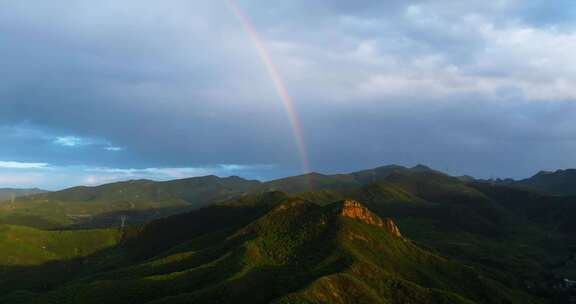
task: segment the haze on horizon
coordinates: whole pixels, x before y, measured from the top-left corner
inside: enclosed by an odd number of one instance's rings
[[[420,163],[454,174],[465,174],[481,177],[527,177],[539,171],[576,166],[576,61],[576,2],[565,0],[434,1],[430,0],[392,1],[358,0],[280,1],[236,0],[239,7],[249,16],[292,96],[312,170],[325,173],[346,172],[388,164],[413,165]],[[76,185],[91,185],[134,178],[169,179],[211,174],[267,179],[301,173],[302,167],[294,132],[273,81],[249,34],[226,2],[205,0],[160,2],[144,0],[61,1],[4,0],[0,4],[0,166],[0,186],[56,189]]]

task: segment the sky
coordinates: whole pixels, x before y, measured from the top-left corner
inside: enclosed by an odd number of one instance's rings
[[[0,8],[0,187],[40,187],[54,190],[76,185],[94,185],[121,180],[143,178],[163,180],[213,174],[223,176],[236,175],[264,180],[311,171],[326,173],[346,172],[389,164],[413,165],[422,163],[454,175],[524,178],[543,170],[576,167],[576,22],[576,2],[569,0],[496,0],[492,1],[390,0],[291,0],[236,0],[235,4],[250,21],[257,33],[248,32],[244,19],[238,17],[228,0],[180,0],[164,1],[136,0],[64,1],[2,0]],[[265,59],[273,65],[292,100],[293,114],[288,111]]]

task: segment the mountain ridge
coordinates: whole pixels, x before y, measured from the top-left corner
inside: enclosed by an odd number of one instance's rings
[[[54,261],[47,265],[7,268],[4,281],[0,280],[0,292],[18,287],[39,294],[31,296],[43,303],[74,303],[81,300],[71,295],[128,303],[145,303],[234,302],[233,298],[251,297],[257,285],[270,287],[256,302],[296,303],[300,302],[373,303],[404,300],[410,303],[489,303],[491,295],[502,303],[540,303],[536,298],[552,298],[558,291],[553,286],[562,278],[576,279],[576,268],[571,267],[576,238],[576,227],[572,224],[576,209],[571,197],[551,196],[519,187],[459,179],[423,166],[409,168],[387,166],[351,174],[298,176],[273,184],[275,191],[257,191],[264,183],[242,183],[237,191],[212,192],[235,184],[236,180],[222,180],[216,177],[198,178],[192,183],[174,181],[162,185],[162,191],[191,189],[188,185],[195,185],[222,198],[197,209],[183,209],[141,222],[128,221],[126,228],[118,221],[108,229],[123,234],[118,244],[87,257],[68,252],[62,255],[75,257],[73,261]],[[127,191],[123,183],[103,185],[113,197],[122,189],[128,198],[145,193],[157,194],[157,182],[133,181],[134,192]],[[80,206],[98,204],[99,199],[82,191]],[[34,246],[36,258],[43,259],[42,247]],[[115,300],[112,289],[122,290],[125,295]],[[476,282],[461,288],[453,287],[465,280]],[[17,228],[12,234],[20,233],[30,234],[30,230]],[[153,185],[151,192],[142,191],[141,185]],[[308,185],[306,179],[310,176],[319,183]],[[55,269],[68,269],[50,278]],[[408,294],[399,294],[391,286],[396,286]],[[48,239],[51,233],[34,233]],[[37,283],[29,282],[29,277],[39,277]],[[35,239],[26,238],[23,248]],[[69,230],[71,238],[77,230]],[[7,300],[1,303],[19,303]]]
[[[562,169],[564,170],[548,171],[541,171],[535,175],[529,178],[517,181],[511,184],[518,186],[538,191],[555,195],[576,195],[576,169]]]
[[[144,230],[138,231],[114,251],[138,251],[154,244],[183,223],[193,224],[196,219],[205,219],[207,223],[214,223],[209,217],[219,215],[223,209],[236,210],[247,207],[262,208],[262,214],[239,225],[235,216],[220,220],[221,226],[202,231],[203,226],[187,226],[187,237],[166,245],[165,249],[117,262],[110,260],[110,253],[92,258],[94,265],[118,264],[112,268],[99,266],[83,276],[70,278],[52,288],[24,296],[20,303],[154,303],[158,304],[197,303],[239,303],[247,299],[252,303],[470,303],[498,303],[518,301],[529,304],[534,300],[526,294],[515,292],[466,266],[428,251],[402,236],[392,220],[381,219],[360,202],[349,200],[320,205],[298,198],[283,197],[277,192],[244,198],[244,202],[222,204],[217,212],[209,212],[215,205],[148,224],[159,232],[153,236]],[[16,295],[11,293],[3,299],[13,299]],[[221,230],[225,226],[237,228]],[[142,239],[141,233],[150,235]],[[0,297],[0,303],[7,302]]]
[[[0,204],[4,201],[8,201],[15,198],[20,197],[50,192],[48,191],[37,188],[0,188]]]
[[[474,205],[479,206],[477,211],[486,215],[466,215],[477,217],[469,223],[484,221],[483,228],[473,228],[488,231],[495,231],[493,220],[486,221],[480,218],[487,216],[494,218],[508,215],[495,215],[502,212],[497,210],[486,196],[469,185],[485,181],[451,176],[423,165],[408,167],[389,165],[345,174],[327,174],[313,173],[283,178],[266,182],[245,179],[235,176],[221,178],[213,175],[168,181],[134,180],[101,185],[94,187],[75,187],[59,191],[29,196],[15,199],[13,204],[0,204],[0,223],[55,229],[70,228],[103,228],[121,225],[125,216],[130,224],[136,224],[201,207],[252,194],[270,191],[281,191],[308,196],[313,195],[315,201],[324,201],[328,202],[340,199],[353,198],[364,201],[373,209],[378,210],[403,202],[414,206],[421,205],[456,203],[446,212],[455,212],[459,214],[469,213],[462,203],[468,201],[474,201]],[[515,186],[529,191],[535,188],[518,182],[498,181],[489,184]],[[555,175],[559,172],[571,172],[576,170],[565,170],[540,175]]]

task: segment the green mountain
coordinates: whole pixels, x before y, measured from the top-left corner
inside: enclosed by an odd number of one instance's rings
[[[105,248],[113,246],[119,242],[121,235],[118,230],[114,229],[97,230],[55,231],[45,231],[23,226],[16,226],[0,225],[0,267],[13,266],[31,266],[44,264],[49,262],[76,258],[88,256]]]
[[[433,170],[397,170],[369,185],[337,190],[333,189],[304,192],[298,196],[324,204],[338,199],[351,198],[364,202],[366,206],[381,216],[395,218],[405,234],[422,245],[446,256],[484,270],[517,288],[526,289],[545,298],[554,298],[554,286],[564,278],[576,280],[576,225],[573,220],[576,216],[576,198],[567,196],[552,196],[519,187],[477,182],[449,176]]]
[[[32,195],[37,194],[44,193],[48,192],[43,190],[34,188],[35,189],[17,189],[7,188],[4,188],[0,189],[0,204],[4,201],[9,201],[15,198],[19,197]]]
[[[242,193],[259,185],[259,181],[247,180],[237,177],[220,178],[215,176],[207,176],[163,182],[157,182],[146,180],[138,180],[108,184],[96,187],[77,187],[59,191],[18,198],[13,202],[0,205],[0,224],[24,225],[41,228],[59,228],[68,226],[85,227],[107,227],[121,225],[121,216],[127,216],[126,220],[131,223],[147,221],[169,215],[200,207],[241,195]]]
[[[565,170],[559,170],[552,172],[543,171],[529,178],[512,183],[513,185],[531,189],[541,192],[557,195],[576,195],[576,169],[569,169]]]
[[[355,187],[304,192],[299,195],[320,202],[329,202],[338,199],[352,198],[362,201],[371,209],[383,216],[406,217],[416,217],[435,222],[435,225],[448,229],[456,229],[486,235],[499,233],[503,222],[509,215],[507,210],[492,200],[482,192],[457,178],[429,169],[411,169],[402,168],[389,171],[372,179],[376,182]]]
[[[576,281],[576,197],[554,196],[514,185],[504,185],[453,177],[423,166],[412,167],[388,166],[349,174],[332,175],[310,174],[263,183],[233,178],[208,177],[168,182],[133,181],[92,188],[83,187],[15,200],[20,207],[5,212],[14,218],[14,214],[35,214],[44,219],[58,206],[67,211],[83,208],[95,214],[89,222],[75,218],[67,229],[90,226],[117,227],[112,229],[87,230],[46,231],[11,225],[5,234],[0,234],[0,243],[13,250],[0,264],[0,303],[89,303],[93,302],[160,303],[234,303],[249,298],[259,303],[568,303],[571,289],[561,288],[564,278]],[[102,212],[94,207],[115,207],[112,212]],[[29,252],[16,263],[19,252]],[[122,215],[128,218],[120,230]],[[53,253],[55,246],[64,251]],[[54,244],[53,237],[63,242]]]
[[[68,261],[28,268],[7,269],[0,283],[0,303],[269,303],[539,303],[537,299],[520,290],[516,290],[492,278],[490,274],[451,260],[420,247],[402,234],[392,219],[379,217],[357,201],[349,200],[320,205],[279,192],[272,192],[245,197],[150,223],[140,228],[125,231],[122,243],[78,261]],[[39,277],[56,269],[66,269],[67,274],[53,277],[30,284],[22,277],[13,278],[12,273],[23,272]]]
[[[422,165],[411,168],[393,165],[348,174],[326,175],[315,173],[275,180],[266,183],[234,177],[221,178],[214,176],[199,177],[163,182],[158,182],[147,180],[136,180],[103,185],[96,187],[77,187],[59,191],[18,198],[0,205],[0,224],[22,225],[45,229],[76,228],[96,228],[117,227],[126,222],[130,224],[147,222],[159,218],[188,211],[197,208],[244,195],[276,190],[291,193],[299,193],[308,191],[354,189],[385,179],[391,175],[401,173],[416,173],[437,172]]]
[[[292,193],[296,193],[309,191],[333,189],[337,190],[348,189],[360,186],[371,184],[384,179],[393,174],[398,173],[437,172],[427,167],[420,165],[411,168],[395,165],[378,167],[374,169],[360,171],[347,174],[342,174],[328,175],[317,173],[312,173],[296,176],[279,179],[263,183],[252,191],[254,192],[265,191],[272,191],[277,190]]]

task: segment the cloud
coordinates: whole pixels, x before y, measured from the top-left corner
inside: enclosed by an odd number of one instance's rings
[[[46,163],[30,163],[11,161],[0,161],[0,169],[43,169],[48,168],[48,164]]]
[[[44,176],[40,175],[30,174],[26,175],[4,174],[0,174],[0,185],[8,185],[8,187],[28,187],[32,185],[38,185],[46,181],[45,180]]]
[[[245,174],[259,170],[269,170],[275,167],[271,165],[247,165],[223,164],[214,166],[200,167],[163,168],[130,168],[126,169],[120,168],[85,168],[84,171],[93,173],[104,174],[108,179],[121,180],[139,178],[146,178],[166,180],[174,179],[178,179],[197,176],[216,175]]]
[[[108,141],[88,138],[84,138],[73,136],[60,136],[53,139],[52,143],[59,146],[70,148],[83,148],[87,147],[100,148],[107,151],[116,152],[120,152],[125,150],[125,148],[116,146],[112,146]]]
[[[58,137],[54,140],[54,144],[55,144],[67,147],[75,147],[82,146],[90,144],[90,143],[80,138],[71,136],[68,136],[64,137]]]
[[[428,163],[460,173],[522,176],[541,169],[573,165],[575,126],[573,122],[576,79],[573,55],[576,51],[576,26],[570,17],[576,6],[567,0],[552,4],[544,0],[450,1],[339,1],[253,1],[237,1],[253,20],[287,85],[300,116],[314,170],[328,172],[344,171],[389,163]],[[266,178],[299,173],[300,160],[287,116],[269,75],[252,42],[224,1],[174,1],[169,4],[153,1],[54,1],[43,5],[30,0],[9,0],[0,2],[0,31],[3,37],[0,77],[0,140],[3,144],[0,158],[33,163],[47,162],[56,167],[127,168],[161,168],[154,173],[139,169],[132,174],[173,176],[227,170],[219,164],[250,167],[254,164],[277,164],[273,169],[247,168]],[[110,179],[131,174],[127,171],[91,173],[93,182],[106,175]]]
[[[357,17],[335,18],[336,27],[318,27],[306,34],[318,36],[316,40],[299,41],[295,39],[289,42],[290,47],[275,48],[280,58],[287,58],[284,68],[295,73],[290,79],[293,83],[327,81],[325,75],[330,75],[331,83],[313,86],[320,91],[312,92],[313,96],[322,96],[322,91],[328,91],[328,97],[356,101],[361,97],[377,98],[412,96],[420,92],[425,92],[433,97],[441,97],[470,93],[497,98],[500,91],[514,89],[529,100],[542,101],[575,99],[573,87],[576,80],[571,54],[576,50],[575,29],[562,31],[551,28],[542,28],[523,23],[518,18],[510,17],[508,23],[500,20],[499,16],[483,15],[471,9],[472,5],[468,3],[463,7],[453,7],[441,1],[408,5],[396,15],[389,18]],[[336,37],[337,33],[347,43],[335,46],[319,37]],[[292,60],[303,56],[308,63],[294,67]],[[501,7],[512,7],[510,3]]]
[[[210,175],[226,176],[239,175],[249,178],[259,179],[262,172],[273,170],[275,166],[269,165],[244,165],[226,164],[202,167],[173,167],[151,168],[122,168],[79,166],[54,166],[46,164],[33,164],[10,162],[0,162],[0,187],[37,187],[52,190],[81,185],[90,186],[95,186],[107,183],[139,179],[146,179],[160,181]]]
[[[124,151],[125,149],[121,147],[112,146],[108,146],[108,147],[103,148],[108,151],[117,152]]]

